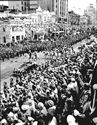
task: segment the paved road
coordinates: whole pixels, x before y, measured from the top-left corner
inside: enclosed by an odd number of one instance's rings
[[[4,81],[10,82],[9,81],[10,75],[11,75],[14,69],[15,68],[16,68],[20,67],[21,63],[22,65],[23,63],[28,61],[28,57],[22,56],[23,57],[13,58],[15,59],[6,60],[6,61],[1,63],[1,90],[2,88],[3,85],[2,85]],[[81,41],[83,42],[78,43],[75,45],[73,45],[74,50],[77,51],[78,51],[78,47],[82,45],[83,44],[87,43],[89,40],[88,41],[86,40]],[[37,63],[42,63],[46,61],[43,59],[44,57],[43,53],[39,53],[38,55],[39,59],[38,59]],[[92,39],[95,39],[93,36]]]
[[[10,78],[10,76],[11,76],[14,69],[15,68],[19,68],[24,62],[28,62],[28,60],[29,60],[27,56],[24,56],[20,57],[8,60],[5,60],[5,62],[2,62],[1,65],[1,88],[2,90],[2,85],[4,82],[5,81],[9,82]],[[41,53],[38,53],[38,58],[37,62],[38,64],[43,63],[45,62],[44,57],[45,56]]]

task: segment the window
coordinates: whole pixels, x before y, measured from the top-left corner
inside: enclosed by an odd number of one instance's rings
[[[44,21],[46,21],[46,17],[44,17]]]
[[[57,12],[56,10],[56,14],[57,16]]]
[[[20,36],[16,36],[16,39],[17,41],[20,40]]]
[[[6,37],[3,37],[3,40],[5,44],[6,42]]]
[[[32,32],[32,37],[33,35],[33,30]]]
[[[22,34],[22,39],[23,41],[24,37]]]
[[[3,26],[3,32],[5,32],[5,28]]]
[[[21,8],[22,12],[23,10],[23,5]]]
[[[26,3],[25,1],[25,5],[26,7]]]
[[[14,25],[12,28],[12,32],[14,32]]]
[[[15,38],[16,37],[12,36],[12,42],[15,42]]]
[[[34,18],[32,18],[32,22],[34,23]]]

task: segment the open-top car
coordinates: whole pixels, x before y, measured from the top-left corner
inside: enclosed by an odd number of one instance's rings
[[[13,74],[11,75],[16,76],[20,76],[21,74],[25,74],[26,73],[30,70],[32,69],[36,69],[38,66],[38,65],[34,63],[33,65],[32,62],[26,62],[22,64],[18,69],[14,69]]]

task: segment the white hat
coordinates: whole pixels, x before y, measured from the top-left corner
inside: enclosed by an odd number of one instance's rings
[[[74,116],[79,116],[80,115],[79,111],[75,109],[74,112]]]
[[[6,119],[2,119],[1,122],[1,124],[7,124],[7,123]]]
[[[67,123],[70,124],[74,123],[75,121],[75,120],[74,116],[70,115],[68,115],[67,118]]]
[[[38,125],[38,122],[36,121],[32,124],[34,125]]]
[[[18,123],[14,124],[16,125],[24,125],[24,123],[22,122]]]
[[[22,110],[28,110],[29,109],[29,105],[22,105],[21,109],[22,107]]]
[[[40,103],[39,101],[38,106],[43,108],[44,106],[44,105],[41,101]]]
[[[68,125],[78,125],[78,123],[74,122],[75,123],[71,123]]]
[[[13,117],[14,115],[11,111],[8,115],[8,117]]]
[[[29,122],[30,121],[34,121],[34,118],[30,117],[28,117]]]
[[[75,81],[75,78],[71,78],[71,81]]]
[[[94,119],[93,117],[93,121],[96,125],[97,123],[97,117],[95,117]]]
[[[13,107],[13,111],[18,111],[20,109],[17,107]]]
[[[70,89],[74,88],[74,84],[70,83],[71,84],[68,84],[67,88]]]

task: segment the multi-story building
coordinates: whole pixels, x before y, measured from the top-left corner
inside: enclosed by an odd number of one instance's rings
[[[85,15],[81,16],[80,17],[80,25],[84,25],[87,26],[89,22],[89,17]]]
[[[29,0],[21,0],[19,1],[8,1],[8,5],[10,10],[14,9],[22,11],[27,11],[28,10],[30,6],[29,5]]]
[[[65,21],[67,24],[68,20],[68,0],[33,0],[36,1],[37,1],[37,5],[39,6],[44,10],[48,10],[50,12],[55,12],[59,23],[62,22],[64,23]],[[33,1],[31,2],[33,3]]]
[[[24,21],[19,19],[15,19],[13,20],[1,21],[0,24],[0,44],[5,44],[11,42],[16,42],[24,39],[25,37],[25,26],[23,22]]]
[[[68,11],[68,0],[56,0],[56,15],[58,15],[58,17],[67,17]]]
[[[24,39],[25,37],[25,26],[24,21],[18,18],[17,18],[13,20],[10,20],[10,37],[11,41],[16,42]]]
[[[69,25],[73,25],[71,26],[75,25],[79,25],[80,21],[80,15],[79,15],[75,13],[73,12],[75,11],[72,11],[68,12],[68,17]]]
[[[42,10],[39,6],[35,13],[27,14],[18,14],[16,15],[10,14],[11,17],[14,17],[14,19],[12,19],[5,21],[1,21],[0,24],[0,43],[2,43],[15,42],[23,40],[25,37],[28,38],[32,38],[37,34],[42,34],[47,33],[49,28],[55,24],[56,18],[56,17],[54,12],[50,12],[46,10]],[[21,19],[22,18],[24,19]]]
[[[0,44],[5,44],[9,42],[10,42],[10,31],[9,33],[10,29],[9,22],[8,20],[3,20],[5,21],[0,21]]]
[[[51,25],[52,24],[54,24],[56,20],[55,17],[56,19],[55,14],[54,12],[50,12],[47,10],[42,10],[40,7],[40,5],[36,11],[36,13],[34,13],[30,14],[28,18],[31,20],[31,24],[30,28],[32,29],[30,29],[32,33],[31,32],[31,36],[38,33],[39,35],[39,33],[43,33],[47,32],[49,28]]]
[[[56,1],[54,0],[37,0],[38,2],[38,4],[42,9],[47,10],[51,12],[54,11],[54,7],[56,6],[54,6]]]
[[[90,25],[95,25],[96,19],[96,11],[94,7],[93,8],[93,4],[90,4],[84,12],[84,14],[90,17]]]
[[[65,29],[68,25],[68,0],[55,0],[55,9],[54,9],[57,17],[57,21],[59,25],[61,30],[65,30]]]
[[[38,3],[39,0],[31,0],[29,1],[30,3],[30,10],[34,11],[35,12],[39,5],[39,1]]]

